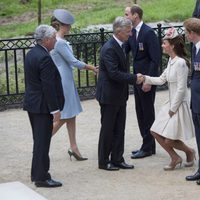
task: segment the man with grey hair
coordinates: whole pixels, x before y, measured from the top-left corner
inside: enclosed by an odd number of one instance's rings
[[[59,73],[49,53],[53,48],[56,41],[56,31],[53,27],[46,25],[41,25],[36,28],[34,36],[37,42],[36,46],[31,49],[27,54],[25,60],[25,90],[24,103],[23,107],[28,113],[29,118],[32,129],[33,139],[33,152],[31,172],[31,179],[37,187],[58,187],[63,185],[59,182],[52,180],[49,172],[50,165],[49,152],[51,137],[52,133],[53,123],[60,119],[60,110],[62,110],[64,102],[63,89],[62,90],[61,79]]]
[[[125,123],[126,119],[126,104],[128,97],[129,93],[128,88],[128,84],[132,84],[136,82],[137,78],[137,75],[133,75],[128,73],[125,51],[124,53],[123,48],[123,44],[128,38],[131,33],[131,21],[123,17],[117,17],[113,24],[113,30],[114,34],[112,38],[105,43],[102,48],[100,54],[99,74],[98,78],[96,94],[96,98],[100,105],[101,119],[101,127],[99,139],[98,154],[98,164],[100,169],[109,170],[129,169],[133,169],[135,167],[126,163],[123,158],[124,148]]]

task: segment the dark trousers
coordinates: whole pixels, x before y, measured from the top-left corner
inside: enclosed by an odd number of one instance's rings
[[[30,121],[32,129],[33,139],[33,155],[32,159],[31,176],[31,180],[34,181],[43,181],[51,178],[50,174],[48,173],[50,165],[49,152],[50,144],[52,133],[53,123],[53,119],[51,114],[37,114],[28,112],[28,114]]]
[[[106,166],[106,164],[110,163],[110,162],[115,164],[120,163],[124,161],[123,155],[124,151],[124,138],[125,132],[126,110],[126,105],[121,106],[115,105],[100,104],[101,114],[101,126],[99,139],[98,152],[98,157],[99,165],[102,166]]]
[[[155,140],[151,134],[150,131],[150,129],[155,119],[155,112],[154,107],[155,95],[156,87],[154,86],[152,86],[151,91],[147,92],[144,92],[142,91],[140,86],[135,86],[134,88],[135,102],[135,106],[138,123],[139,127],[140,133],[143,139],[143,143],[140,149],[146,152],[153,151],[154,153],[155,149]]]
[[[198,153],[198,154],[200,158],[200,114],[199,114],[192,112],[192,116],[195,130],[196,142],[197,143]],[[200,160],[199,158],[198,170],[199,174],[200,172]]]

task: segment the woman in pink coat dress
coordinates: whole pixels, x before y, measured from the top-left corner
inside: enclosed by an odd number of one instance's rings
[[[157,116],[151,128],[151,132],[159,144],[166,150],[169,155],[171,159],[170,164],[164,167],[164,170],[174,170],[176,166],[181,166],[182,162],[182,159],[175,150],[176,149],[185,152],[186,156],[186,160],[185,167],[190,167],[194,165],[195,152],[192,148],[188,147],[183,141],[194,137],[194,129],[190,110],[188,94],[187,82],[189,66],[189,63],[186,58],[186,53],[182,36],[178,35],[176,29],[170,27],[167,31],[162,44],[163,52],[169,55],[169,59],[167,67],[161,75],[160,77],[155,77],[145,76],[145,80],[144,84],[162,85],[168,81],[169,95],[169,99],[163,106]]]

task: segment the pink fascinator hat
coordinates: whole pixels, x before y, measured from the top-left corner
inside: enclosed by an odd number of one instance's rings
[[[167,29],[165,33],[165,35],[163,39],[172,39],[178,36],[179,35],[177,31],[174,27],[170,27],[172,28]]]

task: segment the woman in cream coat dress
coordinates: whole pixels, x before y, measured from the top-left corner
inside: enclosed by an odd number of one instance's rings
[[[61,112],[61,121],[54,123],[53,134],[55,134],[62,125],[66,124],[69,136],[70,144],[70,148],[68,151],[69,157],[73,156],[79,161],[87,160],[87,158],[83,158],[80,153],[76,141],[76,117],[82,110],[78,93],[75,84],[73,74],[73,70],[75,66],[79,69],[84,69],[91,70],[96,73],[99,70],[95,67],[87,64],[79,60],[74,57],[72,49],[68,41],[65,40],[64,36],[69,33],[71,26],[74,22],[74,18],[70,12],[64,9],[55,9],[53,15],[51,19],[51,25],[58,31],[56,37],[57,41],[54,48],[51,53],[52,58],[56,65],[59,71],[62,80],[62,84],[64,92],[65,102],[63,110]]]
[[[171,160],[170,164],[164,167],[164,170],[173,170],[177,165],[181,166],[182,162],[182,158],[178,155],[175,149],[177,149],[185,152],[186,156],[186,160],[185,167],[191,167],[194,163],[195,153],[193,149],[187,146],[183,141],[194,137],[194,129],[190,110],[189,105],[187,84],[188,70],[188,63],[184,58],[186,56],[183,39],[177,32],[174,28],[170,28],[167,32],[164,38],[162,46],[164,52],[170,56],[167,67],[161,75],[160,77],[154,77],[144,76],[145,80],[144,84],[161,85],[168,81],[169,95],[169,99],[163,106],[157,116],[151,128],[151,133],[162,147],[167,151],[170,156]]]

